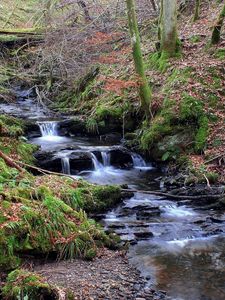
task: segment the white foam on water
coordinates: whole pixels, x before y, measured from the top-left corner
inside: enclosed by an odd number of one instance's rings
[[[61,158],[62,170],[63,174],[71,174],[70,167],[70,161],[69,157],[63,157]]]
[[[178,206],[174,204],[175,205],[170,205],[162,207],[159,208],[163,211],[163,215],[167,217],[177,217],[175,218],[190,217],[194,216],[197,214],[190,208],[185,207],[187,206]]]
[[[47,121],[45,122],[39,122],[37,123],[40,129],[42,136],[43,137],[50,136],[48,137],[58,136],[57,128],[58,124],[58,122],[54,121]]]

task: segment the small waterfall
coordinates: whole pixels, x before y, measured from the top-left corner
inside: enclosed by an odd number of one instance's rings
[[[110,164],[111,156],[109,152],[101,152],[101,153],[103,164],[105,167],[110,166]]]
[[[147,166],[145,161],[144,160],[139,154],[133,153],[132,152],[131,158],[132,156],[133,166],[134,167],[145,167]]]
[[[99,171],[98,170],[103,168],[103,166],[98,160],[95,154],[91,153],[93,166],[94,166],[95,171]]]
[[[70,169],[70,161],[69,157],[62,157],[61,159],[62,169],[62,173],[65,174],[69,174],[69,175],[71,174]]]
[[[43,137],[46,136],[58,136],[57,129],[57,127],[58,123],[53,121],[50,121],[46,122],[39,122],[37,123],[40,129],[41,133]]]

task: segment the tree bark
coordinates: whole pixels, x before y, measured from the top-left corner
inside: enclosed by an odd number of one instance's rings
[[[225,16],[225,4],[224,4],[215,25],[213,29],[211,40],[211,44],[214,45],[219,43],[220,41],[221,35],[221,31],[223,24]]]
[[[200,5],[200,0],[196,0],[195,5],[195,10],[193,20],[194,22],[198,20],[199,19]]]
[[[145,72],[143,58],[141,48],[140,36],[139,33],[137,20],[134,0],[126,0],[127,6],[128,21],[131,39],[132,48],[133,56],[135,67],[135,69],[140,81],[139,94],[141,102],[141,106],[147,118],[151,117],[150,116],[150,105],[152,94],[151,90],[148,84]]]
[[[150,0],[151,3],[154,10],[155,11],[157,11],[157,7],[155,1],[156,0]]]
[[[177,0],[161,0],[161,5],[160,24],[160,28],[161,50],[161,55],[165,55],[167,57],[171,57],[176,56],[176,55],[179,51],[179,43],[177,29]]]

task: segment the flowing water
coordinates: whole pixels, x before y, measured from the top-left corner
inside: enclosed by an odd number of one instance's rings
[[[133,197],[124,201],[121,205],[107,213],[102,221],[106,228],[115,230],[120,236],[122,240],[130,242],[129,259],[142,273],[150,279],[149,284],[154,284],[157,289],[165,290],[173,300],[225,300],[225,237],[224,230],[225,218],[223,212],[218,212],[196,208],[188,201],[176,202],[160,197],[139,193],[135,193]],[[44,151],[56,151],[56,157],[61,158],[61,171],[65,173],[80,176],[93,183],[102,184],[128,184],[130,188],[143,189],[160,189],[155,180],[161,173],[150,163],[146,161],[138,154],[130,152],[130,160],[122,166],[118,166],[115,162],[120,152],[113,154],[120,149],[118,145],[106,145],[98,140],[82,138],[73,138],[57,136],[57,122],[38,122],[42,136],[31,140],[40,145]],[[81,152],[91,161],[90,168],[80,171],[71,166],[74,155]]]

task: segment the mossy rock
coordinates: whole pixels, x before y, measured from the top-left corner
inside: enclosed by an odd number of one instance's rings
[[[69,300],[74,299],[71,292],[53,285],[50,285],[45,278],[38,274],[33,272],[30,272],[24,269],[18,269],[11,272],[8,276],[5,284],[2,289],[2,293],[3,299],[13,300],[22,299],[30,299],[37,300],[35,299],[51,300],[55,300],[59,299],[59,291],[65,295],[65,300]]]
[[[193,137],[193,132],[189,131],[190,132],[182,132],[171,135],[165,136],[162,140],[157,143],[155,143],[151,151],[151,155],[155,160],[160,161],[167,161],[177,159],[180,154],[193,142],[194,136]]]

